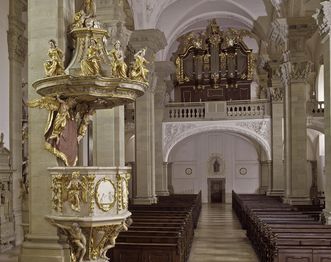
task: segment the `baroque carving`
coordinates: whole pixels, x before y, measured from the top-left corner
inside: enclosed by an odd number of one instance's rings
[[[49,43],[50,47],[48,51],[49,60],[46,61],[44,65],[45,73],[47,77],[57,76],[60,75],[64,75],[64,60],[63,51],[57,47],[55,40],[50,40]]]
[[[88,204],[89,212],[92,213],[94,209],[94,184],[95,176],[93,175],[81,176],[79,172],[76,171],[72,173],[71,177],[65,175],[59,174],[52,176],[52,184],[51,188],[52,192],[52,206],[53,210],[59,213],[63,213],[63,207],[64,203],[68,202],[72,211],[80,213],[81,209],[81,206],[83,203]]]
[[[75,166],[78,158],[78,143],[81,138],[86,132],[89,116],[95,113],[94,108],[91,108],[85,104],[78,104],[75,98],[71,98],[63,99],[58,96],[56,98],[47,96],[28,102],[29,107],[35,108],[46,109],[49,113],[44,134],[45,142],[45,148],[64,162],[66,166]],[[69,143],[71,147],[68,147]]]
[[[323,6],[319,9],[316,9],[316,11],[313,17],[315,20],[319,28],[320,35],[324,37],[326,35],[330,32],[331,20],[331,2],[329,1],[324,1],[320,3]]]
[[[133,80],[141,82],[148,83],[148,74],[149,70],[146,68],[146,64],[150,63],[145,59],[146,49],[147,48],[142,48],[144,49],[139,50],[134,56],[135,61],[134,62],[133,67],[130,73],[130,78]]]
[[[258,134],[262,137],[267,140],[269,140],[271,136],[270,132],[271,132],[269,124],[267,121],[246,121],[248,122],[243,122],[237,123],[237,126],[239,126],[250,130],[253,131]]]
[[[237,122],[239,121],[216,121],[210,122],[206,121],[194,123],[184,122],[171,122],[163,123],[163,149],[164,161],[166,161],[171,149],[179,142],[186,138],[196,134],[212,131],[224,130],[245,135],[257,141],[264,149],[267,155],[267,156],[271,158],[271,130],[270,119],[265,119],[261,120],[248,120]]]

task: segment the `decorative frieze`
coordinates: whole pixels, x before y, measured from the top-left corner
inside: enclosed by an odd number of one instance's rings
[[[225,131],[238,133],[243,135],[255,141],[260,144],[266,153],[267,157],[271,159],[271,122],[269,118],[263,119],[246,120],[220,121],[210,121],[188,122],[163,122],[163,151],[164,161],[167,161],[170,152],[175,145],[184,139],[193,135],[205,132],[216,131]]]

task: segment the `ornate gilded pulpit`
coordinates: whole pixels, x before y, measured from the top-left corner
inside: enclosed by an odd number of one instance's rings
[[[115,241],[119,233],[128,229],[131,223],[130,218],[131,214],[128,210],[128,184],[131,168],[123,166],[107,167],[77,166],[78,160],[78,150],[80,142],[87,132],[91,117],[98,109],[107,109],[134,102],[136,98],[142,95],[148,87],[145,54],[144,49],[137,52],[129,69],[124,60],[124,53],[118,40],[114,45],[113,50],[106,50],[107,30],[104,30],[95,15],[95,1],[85,1],[84,8],[75,14],[74,21],[69,34],[75,44],[73,58],[65,69],[63,51],[57,47],[54,40],[49,41],[50,48],[48,54],[48,59],[44,65],[46,77],[33,83],[33,87],[41,97],[28,103],[31,108],[38,108],[45,109],[49,112],[44,134],[45,149],[54,155],[58,160],[60,166],[48,168],[52,187],[50,188],[52,213],[45,218],[58,229],[60,234],[70,244],[71,260],[79,262],[86,261],[108,261],[107,251],[115,245]]]

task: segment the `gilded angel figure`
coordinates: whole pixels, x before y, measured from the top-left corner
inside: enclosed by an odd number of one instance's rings
[[[57,76],[60,75],[64,75],[64,69],[63,54],[62,50],[57,47],[55,40],[50,40],[49,42],[50,48],[48,51],[49,60],[47,60],[44,64],[45,73],[47,77]]]
[[[82,75],[87,76],[91,76],[100,75],[101,70],[100,59],[100,47],[98,47],[97,42],[95,39],[91,39],[90,44],[88,47],[87,54],[86,58],[81,61],[81,67]]]
[[[118,78],[127,78],[127,66],[125,62],[124,61],[124,57],[123,50],[121,50],[121,45],[120,41],[117,40],[114,44],[114,48],[107,54],[110,56],[111,60],[112,76]]]
[[[61,99],[60,96],[54,97],[46,97],[48,96],[28,102],[28,107],[36,108],[45,109],[49,111],[48,118],[46,126],[44,133],[45,141],[45,145],[46,149],[59,158],[63,160],[66,166],[75,166],[77,161],[78,152],[77,131],[76,115],[74,110],[77,103],[74,98]]]
[[[148,82],[147,76],[149,71],[146,67],[146,64],[150,63],[145,59],[146,48],[143,49],[139,51],[134,55],[134,59],[135,59],[131,73],[131,79],[134,80],[142,82]]]

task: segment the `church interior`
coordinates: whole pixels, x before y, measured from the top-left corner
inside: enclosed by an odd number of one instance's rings
[[[0,0],[0,134],[0,262],[226,262],[331,262],[331,0],[314,0]]]

